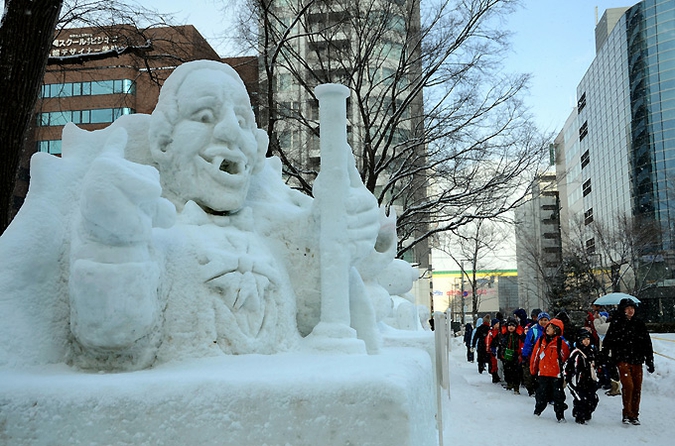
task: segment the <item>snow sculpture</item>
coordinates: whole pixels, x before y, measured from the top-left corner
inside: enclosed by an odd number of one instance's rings
[[[265,159],[267,135],[256,126],[244,85],[232,67],[214,61],[196,61],[179,66],[165,82],[154,114],[125,116],[103,131],[85,132],[69,124],[64,130],[62,159],[38,152],[33,159],[31,188],[24,207],[0,240],[0,310],[1,324],[0,367],[65,362],[87,370],[135,370],[170,361],[226,354],[271,353],[299,348],[304,342],[315,348],[376,352],[378,348],[375,316],[364,278],[374,284],[376,272],[359,274],[368,258],[380,255],[383,266],[392,261],[396,233],[360,180],[346,138],[344,104],[347,88],[330,84],[317,89],[321,109],[322,141],[336,141],[337,147],[324,149],[316,202],[283,184],[278,159]]]
[[[411,266],[393,259],[396,242],[395,216],[385,216],[359,179],[345,136],[345,88],[331,84],[319,89],[323,161],[314,200],[284,185],[278,158],[265,159],[267,135],[256,127],[243,83],[230,67],[210,60],[183,64],[167,79],[153,115],[125,115],[103,131],[85,132],[70,124],[64,129],[62,159],[40,152],[32,158],[30,191],[23,207],[0,241],[0,437],[18,445],[55,443],[204,445],[299,444],[349,444],[429,446],[436,442],[433,370],[433,339],[429,332],[386,329],[385,322],[392,318],[392,294],[405,295],[412,284]],[[121,371],[129,373],[85,373]]]

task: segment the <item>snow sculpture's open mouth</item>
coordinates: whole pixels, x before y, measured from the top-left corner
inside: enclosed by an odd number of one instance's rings
[[[231,179],[245,174],[246,168],[246,159],[240,151],[227,149],[222,147],[213,147],[203,152],[200,156],[209,166],[208,169],[213,176],[220,177],[222,181],[227,177]]]
[[[223,159],[220,164],[219,169],[220,171],[233,175],[239,174],[241,171],[240,165],[239,164],[232,161],[231,160]]]

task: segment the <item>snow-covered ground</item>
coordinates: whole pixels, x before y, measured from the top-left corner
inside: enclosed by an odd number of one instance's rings
[[[495,446],[523,444],[542,444],[634,446],[642,444],[657,445],[672,445],[675,440],[675,334],[651,334],[655,353],[655,374],[649,375],[645,368],[640,413],[641,426],[625,425],[621,423],[621,396],[610,397],[599,391],[600,401],[591,421],[586,425],[579,425],[575,423],[571,413],[572,399],[568,392],[567,402],[570,407],[566,412],[567,423],[558,425],[552,406],[548,407],[540,417],[533,416],[534,399],[527,396],[526,390],[518,396],[503,389],[501,384],[492,384],[489,373],[478,374],[476,364],[466,362],[466,351],[459,338],[452,339],[450,355],[450,398],[444,406],[444,445],[488,445]]]

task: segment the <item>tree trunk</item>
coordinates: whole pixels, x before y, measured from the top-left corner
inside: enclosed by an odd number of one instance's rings
[[[5,0],[5,13],[0,30],[0,97],[3,101],[0,105],[0,136],[2,143],[0,154],[0,235],[9,224],[12,199],[19,162],[30,127],[50,48],[63,0]]]

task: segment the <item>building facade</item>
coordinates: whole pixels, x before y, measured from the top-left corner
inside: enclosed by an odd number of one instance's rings
[[[564,225],[581,227],[587,254],[596,256],[598,268],[612,268],[612,288],[630,292],[652,294],[658,289],[661,295],[673,278],[673,253],[675,238],[675,56],[675,3],[671,0],[645,0],[632,7],[607,10],[596,28],[596,56],[577,88],[577,108],[570,118],[575,135],[570,136],[569,127],[557,139],[558,158],[557,171],[566,193],[563,202]],[[650,240],[642,242],[637,257],[622,256],[619,243],[609,246],[606,241],[606,233],[629,232],[618,225],[622,221],[632,221],[634,225],[653,228]]]

